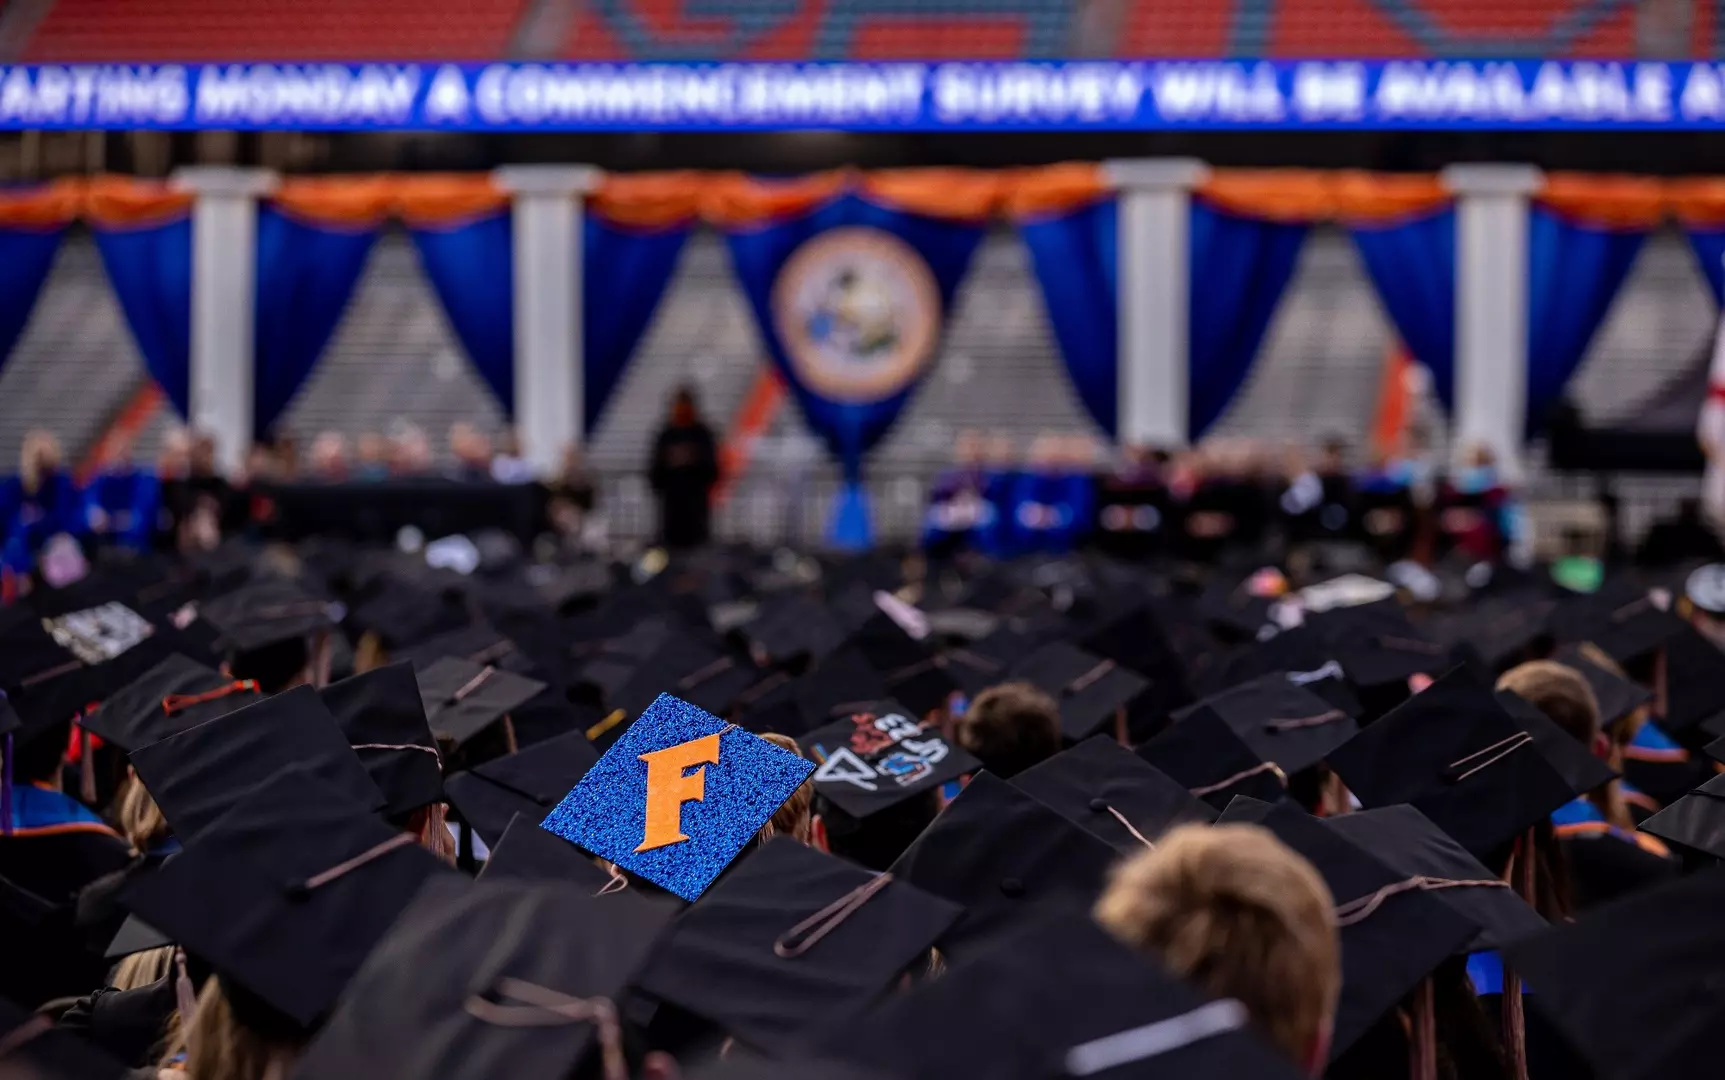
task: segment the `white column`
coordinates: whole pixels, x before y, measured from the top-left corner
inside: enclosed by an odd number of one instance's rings
[[[1118,245],[1118,398],[1117,439],[1124,445],[1184,446],[1188,441],[1189,216],[1191,191],[1205,180],[1208,171],[1204,163],[1192,158],[1109,161],[1105,166],[1107,178],[1119,192]]]
[[[1455,413],[1452,419],[1452,462],[1459,464],[1474,446],[1483,445],[1493,450],[1501,475],[1512,481],[1521,479],[1527,392],[1528,202],[1543,180],[1540,171],[1528,165],[1454,165],[1443,172],[1444,182],[1457,197]]]
[[[512,231],[513,236],[515,421],[525,457],[540,475],[550,475],[558,468],[564,446],[583,440],[581,201],[584,194],[596,185],[599,171],[585,166],[527,165],[500,168],[494,175],[500,185],[513,194]]]
[[[275,175],[265,170],[223,166],[190,166],[175,172],[174,185],[194,193],[190,362],[190,424],[214,438],[219,467],[230,473],[242,467],[253,440],[253,361],[257,199],[274,187]]]

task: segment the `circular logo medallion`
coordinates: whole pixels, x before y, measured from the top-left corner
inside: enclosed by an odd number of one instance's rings
[[[927,264],[911,246],[887,232],[869,227],[848,227],[825,232],[797,247],[782,267],[772,291],[772,315],[789,362],[798,377],[814,392],[841,403],[867,403],[888,398],[910,386],[932,360],[941,322],[938,286]]]

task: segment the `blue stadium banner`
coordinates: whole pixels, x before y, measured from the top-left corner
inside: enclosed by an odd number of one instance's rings
[[[1250,61],[1096,61],[911,62],[630,63],[75,65],[0,65],[0,129],[250,129],[524,131],[845,129],[850,130],[1004,131],[1013,130],[1448,129],[1703,130],[1725,126],[1725,63],[1634,61]]]

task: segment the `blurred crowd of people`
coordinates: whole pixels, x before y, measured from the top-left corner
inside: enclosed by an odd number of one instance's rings
[[[923,535],[925,548],[942,555],[969,549],[1000,557],[1091,547],[1124,557],[1164,556],[1214,563],[1235,549],[1263,558],[1308,545],[1329,542],[1362,545],[1382,561],[1427,560],[1456,550],[1475,561],[1496,561],[1529,540],[1517,494],[1501,475],[1488,449],[1471,449],[1465,466],[1443,475],[1422,454],[1378,455],[1364,468],[1350,465],[1350,446],[1334,437],[1313,448],[1245,439],[1216,439],[1176,452],[1129,446],[1106,466],[1100,448],[1087,436],[1041,435],[1021,457],[1009,437],[965,431],[956,440],[955,464],[938,478],[931,491]]]
[[[241,470],[227,474],[219,467],[214,439],[206,433],[177,428],[165,437],[152,468],[137,463],[130,443],[110,446],[100,465],[81,477],[68,466],[60,442],[47,430],[31,431],[23,441],[17,473],[0,479],[0,570],[11,593],[37,575],[56,583],[78,577],[85,557],[102,548],[187,552],[212,550],[224,538],[267,531],[276,513],[271,488],[292,484],[340,484],[437,479],[471,483],[527,484],[535,479],[512,431],[494,438],[468,422],[457,422],[448,429],[447,453],[440,458],[424,428],[401,420],[384,433],[368,432],[351,439],[337,431],[319,432],[303,455],[298,441],[288,434],[253,446]],[[578,448],[567,447],[558,475],[548,483],[547,527],[576,538],[590,529],[596,494]]]

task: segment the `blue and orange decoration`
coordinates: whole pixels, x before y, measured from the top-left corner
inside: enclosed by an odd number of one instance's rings
[[[545,829],[693,903],[814,771],[814,763],[670,695],[661,694],[541,823]]]

